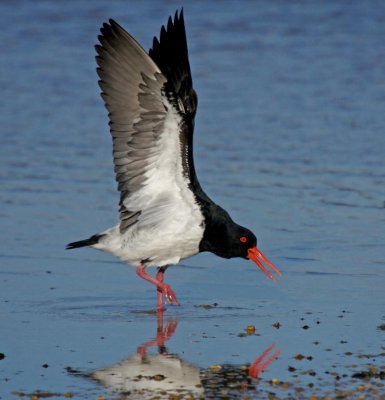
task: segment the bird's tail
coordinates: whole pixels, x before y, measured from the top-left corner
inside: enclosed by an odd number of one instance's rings
[[[66,249],[71,249],[83,247],[87,246],[91,246],[98,243],[101,237],[106,236],[103,234],[96,234],[87,239],[67,244]]]

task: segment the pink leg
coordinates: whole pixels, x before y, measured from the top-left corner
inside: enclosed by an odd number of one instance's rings
[[[158,286],[157,288],[157,302],[158,310],[160,311],[165,310],[165,308],[163,304],[163,295],[162,291]],[[156,280],[157,280],[163,284],[164,278],[164,274],[167,268],[168,267],[160,267],[156,275]],[[174,293],[175,300],[177,301],[175,295]]]
[[[145,272],[145,266],[139,265],[136,270],[138,276],[146,280],[156,286],[158,291],[157,300],[157,305],[159,310],[164,309],[163,300],[162,294],[164,296],[168,304],[180,305],[173,291],[169,285],[163,282],[163,278],[166,267],[160,267],[155,279]]]

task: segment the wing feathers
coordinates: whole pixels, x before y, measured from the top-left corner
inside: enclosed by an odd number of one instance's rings
[[[162,186],[162,182],[172,182],[175,178],[175,167],[182,154],[192,154],[188,147],[192,144],[193,119],[196,111],[196,95],[193,89],[189,63],[183,17],[183,12],[175,14],[174,22],[169,18],[166,30],[163,26],[160,35],[160,41],[154,38],[153,49],[147,54],[134,38],[113,20],[103,24],[101,33],[98,37],[100,44],[95,46],[96,52],[97,72],[100,79],[99,84],[102,91],[101,95],[109,114],[109,122],[113,143],[113,155],[118,189],[121,193],[120,204],[121,232],[136,223],[151,209],[154,214],[159,215],[158,209],[164,205],[159,200],[159,196],[169,200],[174,196],[174,192],[167,194],[167,190],[175,190],[172,183],[170,187]],[[180,112],[180,117],[176,117],[176,111]],[[184,135],[191,135],[188,140]]]
[[[173,93],[176,101],[175,106],[185,118],[193,119],[195,115],[197,106],[197,97],[193,87],[188,55],[187,41],[184,22],[183,9],[180,13],[176,12],[174,18],[174,22],[170,16],[167,25],[167,30],[163,25],[160,32],[160,41],[154,36],[152,49],[149,50],[149,54],[167,79],[167,88],[168,92]]]
[[[98,37],[100,44],[95,46],[97,54],[96,61],[98,65],[97,72],[100,79],[99,84],[102,91],[102,97],[109,112],[110,128],[113,140],[113,150],[116,178],[121,195],[120,205],[121,221],[120,230],[124,231],[127,227],[136,222],[139,215],[137,211],[130,212],[123,204],[126,197],[140,188],[145,182],[145,173],[148,165],[153,162],[153,151],[149,151],[154,145],[154,132],[158,131],[164,120],[164,109],[161,98],[161,89],[166,80],[160,73],[159,69],[133,37],[126,32],[114,21],[110,19],[109,24],[105,23],[101,29],[101,35]],[[154,114],[146,115],[149,111]],[[148,99],[150,94],[153,99]],[[156,114],[157,118],[153,118]]]

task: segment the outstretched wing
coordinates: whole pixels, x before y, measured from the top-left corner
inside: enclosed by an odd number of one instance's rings
[[[192,157],[192,136],[196,106],[196,96],[193,90],[188,57],[183,16],[176,13],[174,22],[169,18],[167,30],[162,26],[160,41],[154,40],[154,45],[149,56],[130,34],[113,20],[103,25],[99,39],[100,45],[96,45],[99,81],[106,108],[109,112],[110,128],[113,140],[113,155],[117,182],[120,193],[120,229],[123,233],[128,227],[137,222],[144,212],[158,218],[162,213],[157,211],[167,204],[180,202],[181,207],[185,206],[186,193],[196,181]]]
[[[154,36],[153,43],[153,47],[149,51],[149,55],[162,72],[167,79],[166,88],[167,93],[177,110],[183,115],[185,122],[193,127],[195,114],[197,107],[197,95],[193,88],[192,80],[188,56],[188,52],[185,28],[184,24],[183,9],[178,17],[177,11],[173,22],[171,17],[168,19],[167,30],[163,25],[160,34],[160,41]]]
[[[165,90],[167,97],[182,118],[183,122],[180,134],[182,145],[182,160],[185,173],[188,175],[191,188],[201,191],[199,183],[196,177],[193,158],[193,142],[194,120],[197,108],[197,96],[193,86],[189,62],[186,35],[184,21],[183,10],[182,9],[179,15],[176,11],[173,22],[170,15],[167,26],[162,26],[159,40],[154,36],[152,48],[149,51],[149,55],[159,68],[167,79],[165,86]]]

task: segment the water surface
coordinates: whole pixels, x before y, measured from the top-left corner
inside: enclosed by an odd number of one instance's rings
[[[138,348],[157,337],[157,315],[146,312],[154,307],[155,291],[129,268],[109,255],[92,250],[64,251],[65,244],[91,235],[117,223],[118,210],[106,113],[99,96],[93,49],[100,24],[113,16],[147,48],[171,12],[184,5],[192,72],[199,99],[195,133],[196,168],[203,187],[213,199],[230,211],[235,220],[256,232],[259,246],[284,274],[273,284],[248,261],[222,259],[203,253],[167,271],[167,277],[183,306],[166,310],[162,327],[171,330],[158,355],[156,341],[146,348],[148,366],[168,363],[176,377],[188,370],[193,379],[180,395],[267,398],[271,392],[278,398],[305,398],[311,394],[336,396],[338,391],[360,390],[369,397],[383,394],[385,276],[385,185],[385,10],[380,2],[230,2],[112,2],[83,0],[75,2],[5,1],[0,4],[2,31],[0,68],[2,88],[0,166],[1,191],[0,352],[0,398],[8,399],[43,391],[57,398],[68,392],[76,398],[123,397],[118,387],[96,378],[97,372],[138,363]],[[256,378],[248,377],[248,367],[270,346],[282,353]],[[124,393],[143,398],[135,370],[136,385],[122,388]],[[159,395],[156,379],[147,379],[145,386]],[[247,325],[255,325],[255,334],[244,334]],[[371,372],[370,388],[361,371]],[[183,382],[175,381],[175,389],[182,390]],[[148,377],[157,375],[149,369]]]

